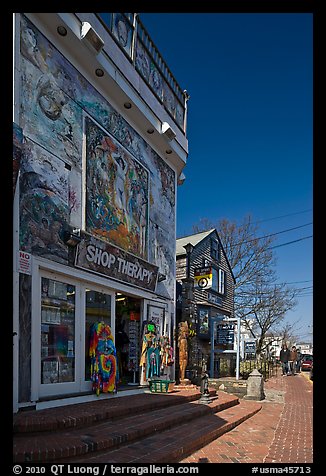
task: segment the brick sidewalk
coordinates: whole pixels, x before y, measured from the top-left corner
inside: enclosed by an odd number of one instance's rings
[[[295,376],[285,377],[280,376],[271,378],[265,385],[266,400],[262,401],[263,407],[261,411],[231,431],[225,434],[183,460],[179,463],[313,463],[313,424],[312,420],[313,408],[313,383],[302,373]]]

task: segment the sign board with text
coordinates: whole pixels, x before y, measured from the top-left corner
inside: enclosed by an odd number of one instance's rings
[[[108,277],[152,291],[155,291],[158,273],[158,267],[142,259],[106,242],[98,239],[93,236],[84,236],[77,249],[75,261],[75,266],[80,268],[89,270]]]
[[[210,267],[201,267],[199,268],[195,268],[194,271],[194,288],[199,289],[208,289],[212,287],[212,268]]]
[[[233,344],[234,342],[234,334],[235,324],[231,323],[224,322],[222,323],[217,324],[217,343],[220,344]]]
[[[32,256],[31,254],[24,251],[19,250],[17,254],[18,254],[17,259],[17,272],[30,275],[32,274]]]

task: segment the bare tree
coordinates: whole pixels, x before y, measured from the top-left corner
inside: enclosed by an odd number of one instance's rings
[[[235,278],[235,315],[241,318],[242,323],[256,340],[257,344],[257,356],[259,356],[264,348],[264,339],[269,331],[279,325],[285,317],[286,313],[296,305],[296,290],[284,284],[275,284],[277,279],[275,270],[276,260],[271,245],[276,237],[269,235],[259,237],[259,227],[252,220],[250,214],[243,219],[240,225],[225,219],[220,220],[217,224],[213,224],[207,219],[203,219],[193,227],[195,233],[213,228],[217,230]]]
[[[297,332],[301,330],[297,327],[299,323],[299,320],[296,321],[291,323],[286,323],[276,328],[275,333],[275,335],[277,335],[281,338],[283,342],[287,342],[289,346],[291,346],[295,344],[298,340],[298,336]]]

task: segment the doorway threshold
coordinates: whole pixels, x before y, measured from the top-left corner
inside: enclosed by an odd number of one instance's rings
[[[94,402],[114,398],[128,396],[148,392],[148,388],[140,387],[136,389],[122,389],[116,393],[102,393],[98,396],[93,392],[88,394],[68,396],[62,397],[54,397],[51,399],[44,400],[36,402],[36,410],[38,410],[63,406],[79,404],[79,403]]]

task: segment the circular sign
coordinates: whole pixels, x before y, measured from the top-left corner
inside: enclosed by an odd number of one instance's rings
[[[206,278],[200,278],[198,281],[198,286],[202,288],[206,287],[208,284],[208,279]]]

